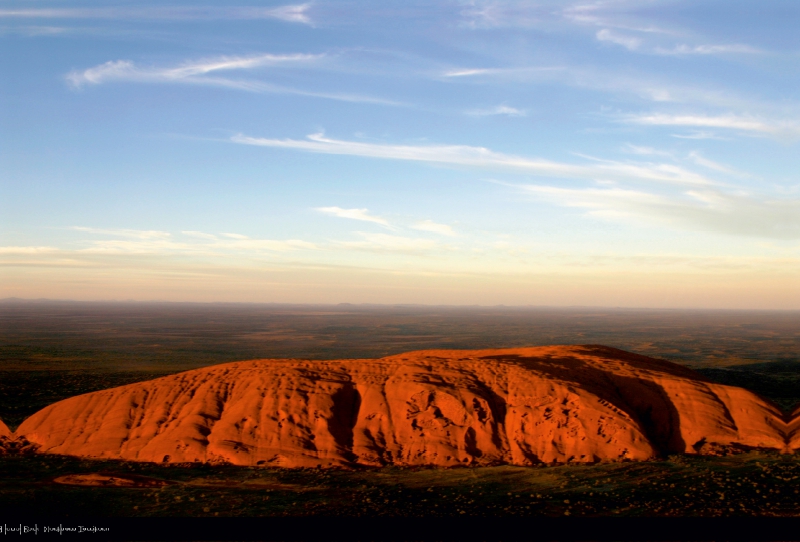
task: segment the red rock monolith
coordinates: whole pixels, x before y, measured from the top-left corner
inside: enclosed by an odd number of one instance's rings
[[[555,346],[494,350],[434,350],[413,352],[374,360],[309,361],[305,360],[258,360],[218,365],[70,398],[46,407],[23,422],[15,434],[38,446],[39,452],[90,457],[174,463],[202,462],[291,467],[365,465],[428,465],[441,466],[644,460],[675,453],[722,453],[735,449],[762,448],[785,449],[786,427],[778,408],[746,390],[712,383],[689,368],[601,346]]]

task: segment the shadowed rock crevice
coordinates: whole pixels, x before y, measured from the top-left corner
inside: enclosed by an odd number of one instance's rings
[[[635,414],[645,435],[659,452],[664,456],[675,453],[686,453],[686,444],[682,435],[680,414],[663,387],[654,382],[622,376],[615,375],[610,377],[620,395],[627,403]]]
[[[448,466],[646,460],[674,453],[723,453],[754,448],[798,449],[798,423],[786,423],[781,412],[772,404],[743,389],[713,383],[685,367],[601,346],[555,346],[481,351],[434,350],[414,352],[373,360],[259,360],[219,365],[71,398],[49,406],[27,419],[13,435],[6,427],[6,442],[26,440],[40,452],[90,457],[178,463],[193,461],[284,467],[412,465]]]
[[[353,451],[353,431],[358,419],[361,402],[361,395],[352,382],[347,382],[331,395],[332,404],[331,411],[332,416],[328,421],[328,429],[333,437],[338,451],[344,459],[350,462],[355,462],[357,458]]]
[[[16,436],[0,419],[0,457],[7,455],[24,455],[36,453],[38,445],[30,442],[23,436]]]
[[[787,422],[787,435],[786,439],[787,445],[787,449],[795,450],[800,449],[800,406],[799,406],[786,416]]]

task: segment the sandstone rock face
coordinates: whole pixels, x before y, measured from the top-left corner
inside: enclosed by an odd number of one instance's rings
[[[800,407],[797,407],[788,418],[789,420],[787,427],[787,448],[793,450],[800,450]]]
[[[420,465],[440,466],[643,460],[675,453],[713,453],[732,448],[787,448],[787,428],[777,407],[742,389],[714,384],[690,370],[670,363],[599,346],[557,346],[513,349],[464,351],[427,350],[372,360],[311,361],[303,360],[259,360],[223,364],[70,398],[39,411],[21,424],[15,435],[37,445],[39,452],[89,457],[161,462],[213,462],[263,466]]]
[[[11,436],[11,432],[9,429],[1,419],[0,422],[0,438],[10,438]]]

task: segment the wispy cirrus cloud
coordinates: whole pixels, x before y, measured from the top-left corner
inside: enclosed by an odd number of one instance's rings
[[[200,248],[189,243],[174,240],[171,233],[157,230],[119,229],[109,229],[75,226],[70,229],[89,234],[93,236],[101,236],[105,239],[92,239],[85,242],[88,246],[78,251],[82,253],[113,254],[148,254],[185,252],[196,252]]]
[[[440,73],[440,76],[446,78],[467,78],[479,76],[492,76],[513,79],[540,76],[545,76],[552,72],[563,72],[568,69],[563,66],[517,66],[515,67],[485,68],[454,68],[446,70]]]
[[[175,67],[160,68],[156,67],[144,68],[136,66],[132,61],[124,60],[111,61],[82,71],[74,71],[67,74],[67,79],[74,87],[81,87],[88,84],[100,84],[113,81],[159,82],[192,82],[195,77],[219,71],[251,69],[282,64],[308,63],[319,59],[325,55],[297,54],[282,55],[264,54],[242,57],[226,56],[187,62]],[[208,80],[198,79],[202,82]]]
[[[497,116],[497,115],[513,117],[523,117],[527,115],[527,111],[504,105],[499,105],[494,107],[483,109],[475,109],[469,110],[465,113],[471,116],[481,117],[488,116]]]
[[[7,34],[15,34],[29,37],[50,36],[54,36],[65,35],[71,33],[72,29],[66,27],[56,26],[33,25],[17,26],[10,26],[0,27],[0,35]]]
[[[655,47],[654,52],[661,55],[702,55],[725,54],[760,54],[764,52],[757,48],[743,44],[702,45],[690,46],[685,44],[681,44],[671,48]]]
[[[596,33],[596,38],[600,41],[608,42],[620,45],[632,51],[638,49],[642,43],[642,39],[631,36],[625,36],[607,29],[602,29]]]
[[[314,243],[303,240],[293,239],[283,240],[257,239],[245,238],[243,239],[235,239],[228,241],[219,242],[212,244],[210,248],[229,250],[258,251],[264,250],[278,252],[285,252],[299,250],[314,250],[319,247]]]
[[[337,217],[375,223],[390,229],[395,230],[400,229],[388,223],[389,221],[379,216],[373,215],[365,208],[346,209],[338,207],[321,207],[314,210]],[[415,230],[429,232],[451,237],[457,236],[451,226],[445,224],[437,223],[429,219],[415,222],[408,227]],[[395,240],[398,239],[408,239],[396,236],[382,237],[378,236],[373,239]],[[363,236],[368,234],[361,232],[357,232]]]
[[[412,224],[411,228],[422,231],[432,232],[441,235],[453,237],[457,236],[456,232],[449,225],[437,223],[429,219]]]
[[[413,253],[429,252],[435,250],[440,250],[444,248],[441,244],[431,239],[407,237],[408,236],[393,235],[380,233],[356,232],[363,239],[359,241],[338,241],[334,243],[334,246],[347,249],[353,249],[374,252]]]
[[[320,212],[338,217],[375,223],[386,227],[390,227],[389,221],[381,217],[369,214],[368,209],[364,208],[360,209],[356,208],[352,209],[346,209],[334,206],[332,207],[321,207],[314,209]]]
[[[202,255],[219,255],[232,252],[255,254],[263,251],[270,252],[286,252],[304,249],[312,250],[317,248],[315,244],[300,240],[241,239],[218,241],[211,243],[183,243],[170,240],[140,240],[136,241],[120,239],[90,241],[89,247],[79,250],[86,253],[173,254]]]
[[[164,235],[152,235],[153,231],[141,230],[107,230],[87,228],[72,228],[79,231],[110,238],[98,239],[89,238],[81,241],[82,248],[66,250],[50,247],[0,247],[0,255],[32,255],[64,252],[77,254],[120,255],[161,255],[205,257],[247,257],[261,255],[326,251],[331,252],[363,251],[387,253],[421,253],[444,248],[441,244],[431,239],[392,234],[368,232],[354,232],[359,240],[330,240],[322,245],[301,239],[262,239],[236,233],[211,234],[195,231],[180,232],[186,237],[181,240],[166,232],[158,232]],[[365,219],[355,218],[372,222],[374,217],[367,215]],[[435,227],[448,228],[429,221]],[[438,231],[444,235],[448,233]]]
[[[110,61],[100,65],[80,71],[73,71],[66,75],[67,80],[73,88],[80,89],[86,86],[115,82],[147,83],[154,84],[181,84],[217,87],[257,93],[290,94],[357,103],[370,103],[378,105],[405,106],[403,103],[386,99],[354,94],[307,90],[277,85],[266,81],[254,79],[236,79],[217,75],[218,72],[253,70],[258,68],[284,66],[309,66],[326,57],[326,54],[298,54],[285,55],[263,54],[247,56],[223,56],[190,61],[172,67],[142,67],[129,60]]]
[[[74,226],[71,229],[92,234],[140,239],[144,240],[149,239],[166,239],[171,237],[171,234],[167,232],[155,230],[118,229],[102,229],[80,226]]]
[[[608,161],[595,161],[589,164],[572,164],[505,154],[485,148],[462,145],[400,145],[368,143],[327,138],[322,133],[310,134],[306,140],[256,138],[238,134],[230,139],[233,143],[267,147],[291,149],[316,153],[361,156],[365,157],[444,164],[456,166],[513,170],[537,175],[600,180],[627,180],[684,185],[705,186],[716,184],[704,176],[672,164],[649,164]]]
[[[0,256],[9,257],[43,256],[54,255],[59,258],[78,258],[83,256],[158,257],[180,257],[208,259],[221,258],[238,260],[256,257],[279,258],[287,254],[299,259],[318,258],[323,254],[331,255],[365,252],[427,255],[433,251],[456,250],[453,246],[446,245],[435,239],[409,235],[356,231],[344,239],[329,239],[322,243],[299,239],[265,239],[232,232],[211,233],[193,230],[184,230],[177,234],[156,230],[118,229],[93,228],[80,226],[68,229],[88,235],[71,241],[68,248],[45,246],[0,246]],[[318,210],[340,217],[375,223],[393,230],[399,229],[392,226],[385,219],[369,214],[366,209],[345,209],[335,207]],[[449,237],[457,236],[450,226],[423,219],[408,228]]]
[[[672,159],[674,159],[674,156],[671,152],[660,150],[650,147],[635,145],[628,143],[623,145],[621,150],[624,152],[638,155],[651,156],[660,156]]]
[[[681,103],[713,108],[750,109],[756,108],[766,110],[775,107],[772,102],[764,102],[752,96],[743,95],[727,88],[723,89],[694,84],[676,82],[676,78],[667,78],[655,73],[633,73],[621,70],[603,69],[590,65],[522,65],[518,66],[486,67],[466,67],[450,68],[437,72],[434,77],[442,81],[478,84],[541,83],[565,85],[569,87],[603,92],[615,95],[627,95],[654,102]]]
[[[663,33],[670,33],[674,31],[656,25],[645,15],[636,12],[642,3],[623,0],[608,0],[572,3],[561,0],[467,0],[458,15],[458,22],[460,27],[478,30],[489,30],[505,28],[546,28],[550,31],[570,31],[576,26],[601,26],[642,32]]]
[[[656,102],[679,102],[696,101],[720,103],[728,103],[730,99],[718,92],[710,92],[691,88],[681,87],[661,81],[651,76],[634,77],[627,74],[614,74],[607,71],[601,72],[594,67],[576,66],[515,66],[498,68],[466,68],[450,69],[438,75],[444,80],[485,82],[521,82],[554,83],[576,88],[595,90],[615,94],[632,94]]]
[[[576,25],[594,25],[634,31],[667,34],[675,31],[655,24],[646,17],[636,13],[642,3],[623,0],[605,0],[594,2],[568,3],[561,0],[512,0],[508,1],[488,0],[470,0],[460,13],[459,26],[475,29],[520,28],[545,27],[549,30],[559,29],[568,31]]]
[[[690,151],[687,156],[688,160],[695,164],[708,169],[738,178],[753,178],[753,176],[712,160],[705,157],[697,151]],[[622,152],[638,155],[647,156],[657,156],[664,157],[676,162],[679,161],[679,157],[673,152],[653,148],[644,146],[639,146],[628,143],[621,147]]]
[[[305,4],[281,6],[279,7],[266,9],[268,16],[278,19],[290,22],[294,22],[308,24],[313,24],[307,12],[311,6],[310,2]]]
[[[694,189],[676,193],[658,193],[615,187],[568,188],[538,185],[524,185],[521,189],[540,198],[567,207],[586,208],[591,216],[615,220],[631,220],[654,223],[680,229],[698,229],[731,235],[784,239],[800,239],[800,200],[772,198],[739,192],[728,192],[717,189]]]
[[[680,44],[669,47],[654,44],[651,40],[648,44],[643,37],[621,33],[605,28],[598,31],[595,36],[598,41],[613,43],[624,47],[629,50],[641,53],[668,56],[709,55],[732,54],[763,54],[764,51],[746,44],[706,44],[694,45]]]
[[[634,124],[656,126],[677,126],[724,129],[777,136],[795,137],[800,136],[800,122],[792,120],[770,120],[761,118],[730,114],[724,115],[712,115],[649,113],[650,114],[630,115],[623,118],[623,122]]]
[[[608,42],[623,46],[630,51],[642,53],[669,56],[708,55],[733,54],[764,54],[763,50],[744,44],[704,44],[691,46],[686,44],[681,44],[670,47],[659,46],[652,43],[647,44],[643,38],[606,29],[602,29],[596,33],[597,41]]]
[[[57,252],[59,249],[47,246],[0,246],[0,255],[28,255],[47,254]]]
[[[298,23],[313,24],[308,12],[311,7],[310,3],[267,8],[227,6],[229,7],[151,7],[143,8],[121,7],[73,8],[46,8],[0,9],[0,18],[35,19],[104,19],[147,20],[207,20],[230,19],[237,20],[260,19],[274,19]]]
[[[284,252],[298,250],[312,250],[318,248],[315,244],[307,241],[294,239],[284,240],[262,239],[254,239],[246,235],[233,233],[222,233],[215,235],[197,231],[181,231],[182,235],[191,239],[178,240],[171,233],[156,230],[116,229],[104,229],[77,226],[70,229],[92,235],[105,237],[110,239],[90,239],[84,242],[88,245],[79,252],[110,254],[216,254],[230,252]]]
[[[680,139],[699,140],[726,140],[729,139],[719,136],[713,132],[699,130],[695,130],[686,134],[671,134],[671,138],[672,137]]]
[[[466,68],[464,69],[454,69],[448,70],[442,73],[442,76],[447,77],[466,77],[476,75],[480,75],[493,73],[499,70],[484,68]]]
[[[698,151],[693,151],[689,153],[689,158],[698,165],[712,170],[739,177],[751,177],[750,175],[743,173],[725,165],[709,159],[703,156]]]
[[[642,6],[642,2],[634,0],[600,0],[591,2],[583,2],[567,6],[556,12],[565,20],[575,24],[607,27],[643,33],[658,34],[674,34],[678,32],[674,29],[665,27],[661,24],[656,24],[647,16],[637,12]]]
[[[630,51],[645,54],[672,55],[679,56],[694,55],[749,54],[763,53],[761,49],[740,43],[716,44],[703,43],[690,45],[685,43],[666,45],[667,40],[674,42],[676,38],[685,39],[694,33],[684,28],[665,27],[662,20],[657,20],[642,7],[647,5],[652,6],[659,3],[624,0],[602,0],[598,1],[578,3],[565,8],[560,12],[564,20],[577,25],[604,27],[595,34],[597,40],[621,45]],[[695,40],[702,41],[703,37],[695,36]]]
[[[634,0],[602,0],[569,4],[565,6],[565,2],[542,0],[536,1],[520,0],[514,1],[472,0],[460,13],[460,26],[476,29],[517,28],[546,27],[549,32],[560,32],[568,35],[582,32],[581,27],[592,29],[594,36],[598,41],[616,44],[638,54],[685,56],[691,55],[756,54],[765,53],[761,49],[743,43],[703,44],[703,38],[686,28],[665,25],[663,18],[654,17],[651,8],[663,2]],[[688,40],[693,38],[698,44],[675,43],[677,39]]]
[[[522,1],[514,2],[482,1],[472,0],[461,10],[459,22],[462,27],[477,29],[485,29],[509,27],[529,27],[552,19],[551,11],[539,2]]]
[[[459,166],[516,170],[545,177],[562,177],[581,180],[592,186],[578,188],[546,185],[525,185],[523,190],[540,198],[562,206],[586,208],[591,216],[609,219],[655,222],[675,228],[696,229],[728,234],[783,239],[800,238],[800,201],[749,193],[729,183],[717,183],[698,173],[678,164],[678,157],[669,155],[672,163],[624,162],[587,157],[589,164],[571,164],[534,159],[500,153],[482,147],[430,145],[392,145],[336,140],[315,133],[306,140],[277,140],[235,136],[233,142],[267,147],[286,148],[313,152],[448,164]],[[695,152],[689,155],[688,160],[707,169],[733,177],[742,177],[741,173],[705,158]],[[450,231],[429,220],[411,227],[448,235]],[[634,153],[652,156],[663,154],[655,149],[632,147]]]
[[[181,233],[190,237],[198,238],[202,239],[213,240],[217,239],[217,236],[210,234],[198,231],[182,231]]]

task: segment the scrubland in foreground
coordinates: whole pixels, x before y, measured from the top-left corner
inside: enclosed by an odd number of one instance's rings
[[[800,498],[797,481],[800,476],[800,458],[761,451],[725,457],[676,456],[660,461],[559,466],[519,467],[512,466],[440,468],[292,469],[197,465],[167,465],[113,461],[92,461],[60,456],[20,456],[0,460],[0,508],[9,514],[68,517],[127,517],[142,516],[183,517],[282,517],[286,516],[359,517],[447,517],[572,516],[653,517],[696,516],[700,517],[799,516]]]

